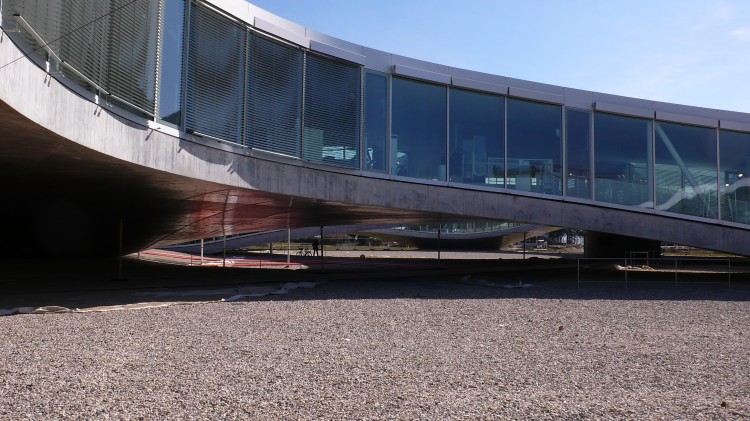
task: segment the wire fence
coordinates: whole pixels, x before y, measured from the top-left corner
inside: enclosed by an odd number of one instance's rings
[[[631,252],[622,258],[577,258],[577,284],[579,289],[586,284],[620,284],[627,288],[635,284],[662,285],[671,285],[675,286],[700,284],[713,285],[724,285],[731,289],[731,258],[690,258],[678,257],[656,258],[647,252]]]
[[[266,256],[261,255],[255,256],[229,256],[225,257],[207,256],[203,256],[158,250],[145,250],[137,253],[138,260],[149,260],[188,266],[221,267],[239,268],[278,269],[306,269],[309,262],[296,259],[285,260],[288,251],[285,250],[284,254],[278,253],[276,258],[270,259]]]

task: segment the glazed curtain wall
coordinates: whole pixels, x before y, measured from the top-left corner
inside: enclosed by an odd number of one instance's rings
[[[185,0],[164,0],[163,9],[163,24],[161,50],[161,61],[159,83],[159,107],[158,118],[174,126],[179,126],[182,116],[182,80],[183,42],[185,22]]]
[[[408,177],[432,180],[446,180],[446,158],[447,86],[399,78],[393,78],[393,88],[392,99],[393,113],[392,132],[390,143],[391,174]]]
[[[507,126],[507,145],[508,157],[507,162],[508,188],[523,191],[552,195],[562,195],[562,107],[558,105],[544,104],[519,99],[509,98],[508,103]]]
[[[591,113],[587,111],[574,109],[566,109],[566,162],[567,182],[566,193],[568,196],[581,198],[591,198],[591,178],[590,164],[591,148]]]
[[[750,133],[744,133],[726,130],[720,130],[719,144],[720,154],[720,205],[721,219],[750,225]]]
[[[657,209],[689,215],[710,218],[718,218],[717,183],[718,178],[717,163],[717,130],[709,128],[689,126],[657,121],[655,128],[655,169],[656,203]]]
[[[359,155],[359,142],[361,103],[361,72],[360,67],[334,61],[316,55],[308,54],[305,68],[304,139],[304,159],[311,162],[340,166],[355,169],[360,168]]]
[[[296,157],[301,154],[301,120],[303,73],[304,57],[301,49],[249,32],[249,55],[246,102],[247,115],[245,125],[246,145],[250,147]]]
[[[458,89],[450,89],[449,139],[450,143],[450,181],[454,182],[495,187],[505,187],[504,135],[505,129],[505,97]]]
[[[386,172],[386,155],[388,128],[388,78],[386,75],[367,72],[365,78],[365,112],[364,110],[365,157],[364,168],[371,171]]]
[[[261,150],[303,159],[310,162],[355,169],[360,168],[360,144],[362,72],[359,66],[304,51],[300,48],[255,32],[243,24],[233,21],[204,5],[192,3],[190,14],[190,36],[188,46],[187,75],[186,130],[193,133]]]
[[[653,152],[653,120],[601,113],[595,113],[594,156],[595,200],[620,205],[653,208]]]
[[[190,15],[190,28],[187,89],[186,128],[190,131],[239,144],[243,144],[245,65],[246,29],[206,8],[194,7]]]
[[[194,134],[322,165],[386,173],[394,176],[472,186],[492,191],[519,192],[558,199],[564,197],[623,207],[644,208],[694,218],[716,219],[750,225],[750,133],[581,109],[453,87],[365,70],[359,65],[324,56],[257,31],[200,2],[180,0],[114,0],[106,3],[92,0],[2,0],[3,28],[15,30],[56,77],[62,74],[115,105]]]
[[[3,0],[4,28],[18,30],[29,44],[48,62],[52,72],[60,72],[94,92],[120,105],[150,116],[154,116],[156,82],[158,25],[160,9],[160,2],[153,0],[114,0],[106,1],[84,0]]]
[[[727,155],[717,155],[719,136],[716,129],[571,108],[524,99],[460,89],[439,84],[362,70],[360,66],[325,57],[244,28],[227,57],[211,57],[205,92],[211,111],[233,117],[204,134],[251,148],[278,153],[318,164],[388,173],[395,176],[478,186],[490,189],[521,191],[544,196],[577,198],[619,206],[654,209],[688,216],[749,223],[750,211],[746,211],[750,187],[743,184],[750,160],[750,151],[739,146],[750,142],[743,134],[726,133],[726,149],[745,150],[742,160],[733,154],[721,162],[727,169],[719,177],[718,161]],[[200,103],[203,93],[189,82],[202,74],[202,59],[191,37],[189,48],[186,128],[201,132],[191,118],[192,103]],[[228,32],[212,41],[209,30],[196,30],[210,45],[219,42],[229,45],[235,23],[198,4],[193,4],[191,15],[211,14],[217,20],[210,25]],[[220,88],[209,87],[225,74],[244,94],[243,108],[230,91],[215,98]],[[245,130],[236,130],[239,108],[245,115],[239,124]],[[214,46],[209,53],[215,55],[225,50]],[[719,189],[722,176],[727,182]]]

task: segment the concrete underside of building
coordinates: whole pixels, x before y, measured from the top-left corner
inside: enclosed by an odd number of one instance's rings
[[[0,43],[0,63],[11,63],[0,71],[0,172],[3,192],[0,252],[3,256],[109,256],[208,237],[295,227],[367,224],[395,224],[443,223],[467,220],[502,220],[580,229],[675,243],[750,256],[750,243],[746,229],[699,220],[671,217],[640,209],[623,209],[521,194],[467,188],[369,175],[357,170],[338,169],[292,159],[287,160],[250,149],[241,152],[218,141],[157,129],[154,124],[133,119],[105,104],[92,103],[89,92],[60,83],[24,54],[6,35]]]

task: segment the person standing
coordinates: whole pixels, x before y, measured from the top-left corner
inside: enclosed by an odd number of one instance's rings
[[[319,242],[317,238],[315,238],[312,243],[313,252],[313,256],[318,256],[319,244]]]

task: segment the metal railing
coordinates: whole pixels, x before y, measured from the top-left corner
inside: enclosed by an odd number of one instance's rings
[[[724,285],[731,289],[731,258],[686,258],[682,257],[666,258],[652,258],[645,252],[636,252],[624,258],[577,258],[577,285],[579,290],[585,284],[622,284],[626,289],[635,283],[651,285],[673,286],[702,284],[707,285]]]

